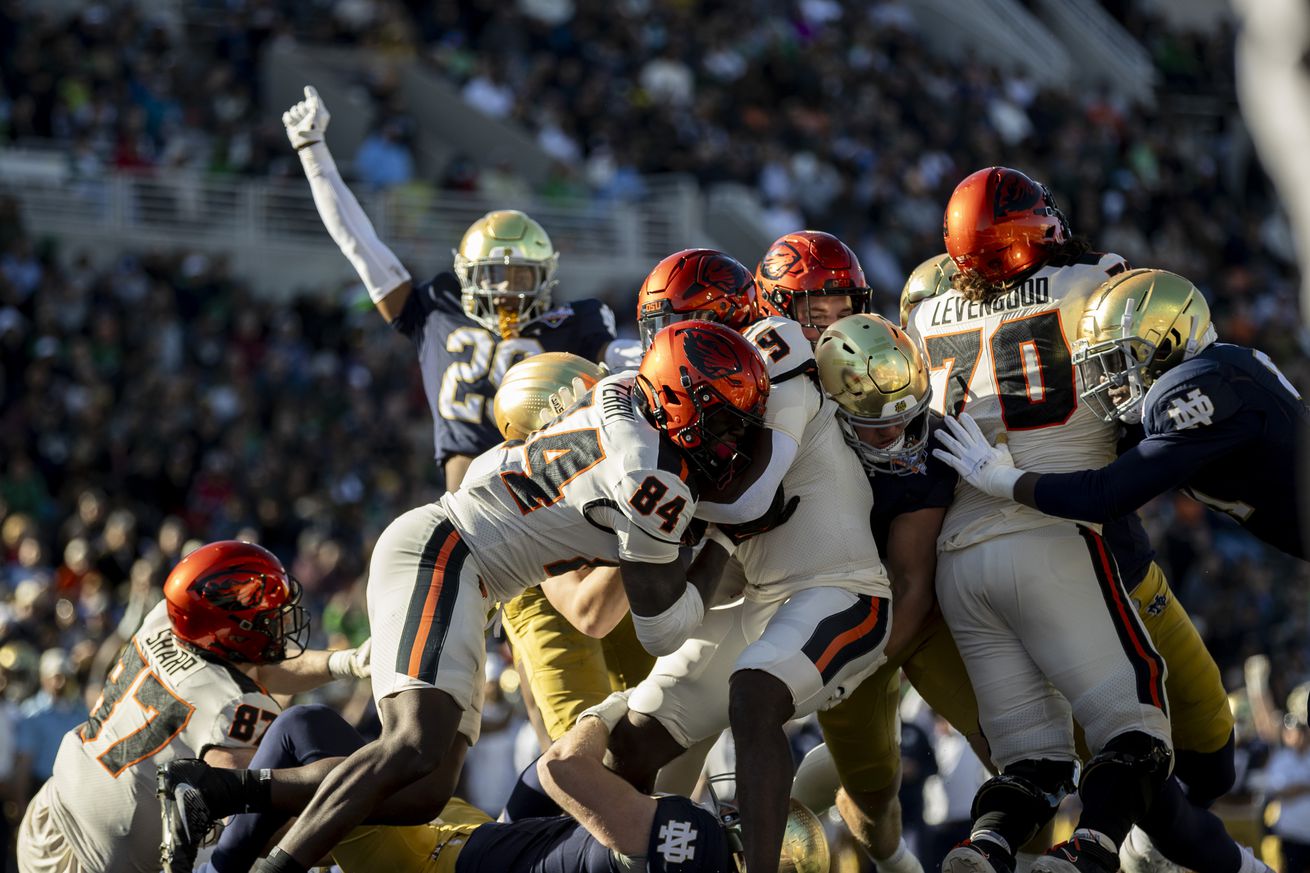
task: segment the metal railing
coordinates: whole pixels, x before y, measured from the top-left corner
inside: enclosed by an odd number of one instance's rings
[[[143,174],[115,173],[92,179],[20,177],[4,173],[4,156],[0,153],[0,192],[18,198],[27,227],[39,235],[55,235],[73,245],[93,243],[124,250],[148,245],[230,252],[235,258],[234,267],[256,286],[275,291],[284,286],[277,259],[291,258],[299,264],[296,275],[348,280],[351,272],[324,229],[305,181],[247,180],[176,171]],[[590,278],[643,272],[664,255],[702,240],[698,185],[688,177],[668,176],[647,179],[648,196],[638,203],[578,199],[493,201],[479,194],[439,190],[419,184],[357,195],[381,237],[410,267],[429,272],[449,266],[450,252],[472,221],[493,208],[523,208],[541,222],[562,254],[562,270],[571,265]]]

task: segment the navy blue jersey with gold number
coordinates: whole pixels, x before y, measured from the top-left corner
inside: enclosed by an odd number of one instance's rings
[[[1295,388],[1263,352],[1231,344],[1214,344],[1162,376],[1150,389],[1143,404],[1144,439],[1109,466],[1097,470],[1040,476],[1035,489],[1036,508],[1054,515],[1098,521],[1133,510],[1160,493],[1177,486],[1202,503],[1229,514],[1258,537],[1292,555],[1307,558],[1297,500],[1298,467],[1297,442],[1310,422],[1310,415]]]
[[[493,396],[504,373],[519,360],[546,351],[570,352],[596,362],[615,335],[614,315],[608,306],[593,298],[561,304],[524,326],[519,336],[505,339],[474,321],[462,309],[459,284],[453,274],[444,271],[429,281],[415,286],[399,316],[391,324],[417,345],[424,387],[434,421],[435,458],[440,465],[451,455],[476,456],[503,441],[493,420]]]

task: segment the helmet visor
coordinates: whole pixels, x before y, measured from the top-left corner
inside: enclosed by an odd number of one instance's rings
[[[675,312],[667,308],[654,314],[644,316],[639,319],[639,328],[643,351],[649,349],[656,334],[664,328],[676,323],[693,320],[713,321],[713,313],[705,310],[698,310],[687,312]]]

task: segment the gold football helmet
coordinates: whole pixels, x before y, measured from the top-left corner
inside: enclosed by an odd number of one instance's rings
[[[948,254],[943,253],[923,261],[911,272],[901,292],[899,313],[901,328],[908,327],[910,313],[919,302],[936,296],[950,289],[952,276],[959,270]]]
[[[504,338],[516,336],[521,329],[549,309],[558,257],[549,237],[539,223],[518,210],[501,210],[488,213],[470,226],[454,254],[454,270],[461,286],[461,298],[464,311],[475,321]]]
[[[565,388],[571,389],[575,378],[579,378],[588,390],[605,375],[600,366],[579,356],[563,352],[545,352],[525,358],[509,368],[503,377],[494,398],[493,411],[495,421],[503,437],[508,440],[523,439],[565,411],[554,394]]]
[[[1105,421],[1139,422],[1142,403],[1149,388],[1158,377],[1216,340],[1208,304],[1202,294],[1189,280],[1164,270],[1138,269],[1120,274],[1102,285],[1090,299],[1081,321],[1072,356],[1083,383],[1081,397]]]
[[[795,799],[790,799],[790,803],[779,866],[779,873],[828,873],[830,866],[830,852],[822,824],[812,811]]]
[[[903,331],[880,315],[858,314],[841,319],[828,328],[819,339],[815,351],[822,387],[839,405],[838,415],[853,429],[853,444],[868,469],[905,475],[922,469],[929,433],[930,378],[924,357],[916,343]],[[860,433],[868,428],[879,429],[880,433]],[[884,444],[876,445],[865,439],[878,439]]]

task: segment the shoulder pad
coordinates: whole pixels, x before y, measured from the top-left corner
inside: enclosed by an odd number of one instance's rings
[[[1233,416],[1241,409],[1242,402],[1219,362],[1194,357],[1164,374],[1152,385],[1143,402],[1143,425],[1148,436],[1208,426]]]
[[[788,318],[771,316],[752,323],[742,333],[760,352],[765,361],[771,383],[776,384],[811,371],[817,366],[811,346],[798,322]]]

